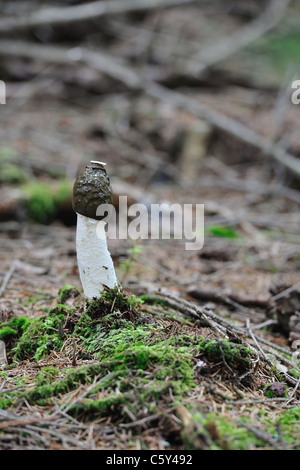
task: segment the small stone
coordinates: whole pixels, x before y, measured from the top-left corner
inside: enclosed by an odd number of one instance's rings
[[[286,385],[282,383],[278,382],[276,382],[270,385],[266,388],[266,392],[270,392],[276,397],[280,398],[285,397],[286,393]]]

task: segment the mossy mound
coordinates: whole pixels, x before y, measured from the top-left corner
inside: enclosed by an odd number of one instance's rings
[[[231,366],[241,370],[241,363],[250,367],[249,350],[227,342],[218,342],[200,337],[186,334],[185,329],[178,326],[176,333],[169,324],[143,313],[141,307],[143,301],[133,295],[129,296],[117,289],[105,289],[101,298],[86,302],[84,306],[76,302],[80,301],[78,290],[74,286],[66,285],[59,293],[56,305],[50,309],[44,318],[28,320],[14,319],[0,329],[0,334],[10,334],[17,339],[9,352],[9,358],[15,362],[26,360],[34,361],[45,360],[52,352],[66,354],[66,344],[76,344],[76,353],[75,362],[89,360],[93,363],[65,371],[62,378],[54,371],[44,370],[36,380],[36,384],[29,392],[25,391],[13,398],[14,404],[25,398],[30,403],[44,404],[75,389],[81,384],[91,384],[97,378],[99,384],[79,402],[69,407],[69,412],[75,415],[86,413],[102,413],[114,410],[114,416],[122,415],[122,404],[126,402],[128,411],[139,415],[147,410],[156,411],[159,407],[159,403],[164,402],[167,406],[181,401],[183,396],[195,388],[198,380],[197,371],[197,357],[204,356],[212,362],[223,359]],[[7,401],[1,405],[8,405]]]
[[[237,418],[233,420],[228,416],[211,412],[204,415],[192,407],[188,412],[188,418],[186,419],[182,434],[186,449],[191,450],[199,449],[222,450],[247,450],[251,449],[264,448],[266,438],[270,447],[273,441],[276,450],[281,450],[285,448],[280,443],[280,435],[284,437],[295,449],[299,449],[298,432],[294,425],[300,419],[300,408],[283,411],[279,417],[275,414],[267,419],[262,415],[256,423],[254,427],[251,418],[241,419]],[[258,424],[267,426],[265,433],[260,431]]]
[[[215,337],[210,330],[207,338],[202,330],[148,313],[149,309],[143,310],[143,302],[134,296],[128,296],[122,291],[106,289],[100,299],[86,302],[74,286],[67,285],[59,291],[56,303],[42,319],[13,318],[0,326],[0,334],[8,346],[9,366],[0,373],[8,376],[15,370],[21,371],[13,386],[0,394],[0,409],[20,409],[24,404],[46,410],[61,408],[65,414],[74,417],[82,423],[108,419],[113,426],[121,424],[137,434],[141,429],[139,423],[150,422],[152,427],[157,425],[172,441],[173,428],[169,426],[167,418],[169,411],[175,410],[182,423],[176,437],[186,449],[200,448],[219,449],[247,449],[247,446],[260,447],[264,443],[242,423],[231,422],[229,411],[234,401],[234,396],[221,397],[222,388],[214,395],[215,382],[220,381],[231,391],[235,386],[249,391],[253,384],[243,381],[243,377],[252,377],[257,358],[247,345]],[[228,416],[202,412],[206,408],[205,401],[196,399],[207,389],[208,403],[215,397],[221,398]],[[30,378],[22,376],[22,367],[31,367],[36,371]],[[276,430],[275,421],[269,429]],[[180,415],[181,408],[186,411]]]
[[[199,344],[200,353],[206,357],[210,361],[214,363],[223,363],[231,373],[234,372],[240,374],[247,371],[251,368],[252,357],[254,353],[251,349],[243,344],[235,343],[231,342],[226,339],[217,339],[209,340],[205,338]]]

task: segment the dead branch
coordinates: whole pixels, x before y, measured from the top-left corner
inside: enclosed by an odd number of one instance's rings
[[[113,1],[96,1],[67,7],[53,8],[44,8],[32,13],[18,17],[2,18],[0,22],[0,32],[10,32],[14,30],[21,30],[44,25],[54,25],[81,22],[85,20],[94,20],[100,17],[137,11],[144,11],[159,8],[166,8],[184,5],[194,3],[199,3],[199,0],[115,0]]]
[[[177,308],[189,318],[194,318],[198,320],[207,320],[214,322],[210,326],[214,327],[216,325],[221,331],[225,329],[227,333],[237,334],[250,339],[255,343],[255,351],[262,361],[266,361],[269,365],[275,369],[275,366],[271,360],[262,349],[259,343],[263,344],[272,349],[272,353],[277,359],[290,368],[296,368],[295,364],[286,357],[292,354],[287,350],[282,348],[274,343],[271,343],[261,336],[259,335],[255,336],[247,324],[245,328],[240,326],[235,325],[231,322],[223,318],[206,307],[201,307],[190,302],[185,299],[181,298],[160,290],[157,292],[153,292],[157,300],[161,299],[172,308]],[[282,372],[286,380],[294,386],[298,381],[289,375],[288,373]],[[283,354],[278,353],[277,350],[280,350]]]
[[[0,297],[2,296],[6,288],[6,287],[14,272],[16,267],[15,261],[13,261],[9,269],[3,279],[0,289]]]
[[[300,178],[300,161],[283,148],[257,133],[243,124],[208,107],[181,93],[169,89],[153,81],[149,80],[125,64],[115,60],[111,56],[85,48],[79,47],[70,49],[57,46],[44,46],[27,42],[3,40],[0,45],[0,55],[25,57],[44,61],[64,64],[71,63],[85,64],[120,81],[130,88],[136,90],[142,91],[152,97],[168,103],[178,109],[183,109],[195,116],[205,120],[217,129],[233,136],[259,150],[263,157],[267,157],[271,158],[282,165],[298,178]]]
[[[244,427],[253,433],[258,438],[264,442],[274,447],[274,449],[279,450],[286,450],[286,446],[282,443],[277,443],[273,436],[264,430],[250,424],[243,422],[245,421],[239,420],[235,420],[235,422],[239,425]]]
[[[46,62],[60,64],[64,65],[70,63],[85,64],[108,75],[113,78],[120,81],[130,88],[136,89],[141,87],[141,79],[135,72],[107,54],[101,52],[97,52],[81,47],[69,48],[65,48],[57,46],[44,46],[32,43],[21,41],[2,40],[0,46],[0,54],[7,56],[13,56],[29,58]]]
[[[231,135],[261,151],[263,156],[270,157],[282,165],[299,178],[300,176],[300,161],[284,149],[273,143],[268,139],[258,134],[254,131],[236,120],[223,115],[192,99],[180,93],[168,89],[156,83],[151,82],[147,86],[146,92],[152,96],[169,103],[179,109],[183,109],[200,118],[204,119],[216,128],[225,132]]]
[[[207,302],[211,301],[212,302],[230,305],[236,304],[239,309],[241,305],[249,308],[256,307],[262,309],[267,309],[270,305],[269,300],[262,300],[254,298],[245,298],[241,296],[235,295],[229,295],[223,294],[217,291],[208,290],[204,290],[197,287],[193,287],[187,290],[187,294],[192,297],[199,300]]]
[[[233,177],[228,178],[224,177],[220,178],[220,176],[216,177],[210,177],[206,175],[205,178],[201,178],[200,183],[201,187],[208,187],[208,188],[216,186],[234,191],[247,193],[268,195],[274,197],[278,197],[279,194],[282,197],[297,203],[300,204],[300,196],[299,191],[293,189],[288,187],[285,187],[278,183],[262,184],[256,181],[248,181]]]
[[[267,7],[262,14],[248,24],[237,31],[228,38],[223,38],[216,43],[204,48],[198,55],[187,60],[187,65],[186,72],[195,76],[202,74],[209,68],[223,62],[230,57],[256,40],[263,36],[277,25],[283,17],[290,2],[290,0],[271,0]]]
[[[5,429],[9,427],[18,427],[22,425],[33,424],[37,423],[48,424],[49,421],[53,421],[55,417],[49,417],[42,419],[40,418],[42,417],[31,417],[27,418],[18,417],[17,416],[15,420],[12,419],[5,421],[0,422],[0,429]]]

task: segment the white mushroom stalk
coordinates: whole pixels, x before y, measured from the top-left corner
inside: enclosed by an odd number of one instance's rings
[[[74,184],[73,193],[73,207],[77,215],[76,242],[77,259],[80,278],[84,294],[88,299],[99,298],[105,286],[112,288],[118,286],[118,280],[115,271],[111,255],[108,249],[105,228],[105,222],[101,220],[101,217],[97,217],[97,208],[102,204],[112,204],[112,191],[107,174],[104,168],[105,163],[92,161],[88,167],[78,176]]]

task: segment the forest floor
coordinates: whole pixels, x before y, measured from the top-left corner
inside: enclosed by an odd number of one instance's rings
[[[299,226],[300,222],[298,182],[282,167],[238,139],[216,130],[188,113],[140,93],[132,93],[120,86],[113,92],[103,77],[103,93],[99,94],[96,75],[83,67],[80,74],[72,68],[57,69],[51,66],[42,69],[40,82],[35,82],[0,110],[1,149],[0,223],[0,340],[4,341],[7,359],[0,350],[0,449],[109,449],[120,450],[253,449],[300,450],[299,363],[297,350],[300,340]],[[72,208],[72,185],[78,171],[92,159],[106,161],[117,208],[119,196],[128,196],[128,203],[205,204],[205,234],[203,248],[186,251],[185,240],[107,240],[123,292],[108,291],[99,301],[87,302],[82,293],[77,264],[75,240],[76,218]],[[256,77],[249,77],[247,86],[223,71],[227,84],[208,87],[181,86],[195,100],[239,121],[265,136],[276,135],[279,120],[281,130],[294,129],[300,111],[294,106],[286,106],[283,117],[277,108],[278,90],[265,70],[263,86],[259,87]],[[159,18],[161,28],[179,20],[175,10]],[[295,135],[290,149],[298,155],[300,144]],[[237,20],[229,18],[223,30],[232,28]],[[26,65],[15,61],[15,73]],[[26,74],[34,73],[29,62]],[[156,19],[150,16],[148,27]]]

